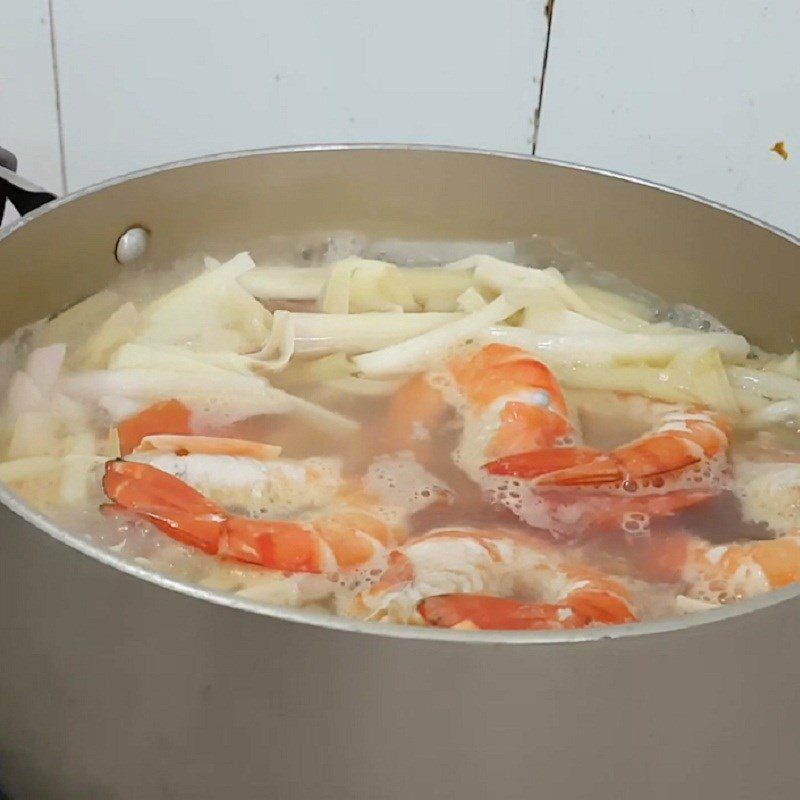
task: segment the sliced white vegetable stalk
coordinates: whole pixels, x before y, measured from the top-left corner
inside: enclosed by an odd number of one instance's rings
[[[477,255],[448,266],[452,268],[473,268],[476,284],[488,287],[499,293],[513,287],[528,287],[539,295],[532,305],[542,302],[548,294],[559,301],[565,308],[623,331],[634,331],[642,328],[642,321],[625,314],[610,313],[595,309],[571,288],[566,283],[562,274],[554,268],[536,269],[506,262],[485,255]]]
[[[0,480],[7,483],[12,483],[40,477],[54,471],[60,467],[63,459],[53,456],[36,456],[16,459],[0,463]]]
[[[800,399],[800,381],[775,371],[755,370],[744,367],[732,366],[727,370],[733,386],[741,391],[772,400]]]
[[[468,313],[473,313],[485,307],[488,304],[481,294],[473,287],[468,287],[456,300],[456,305],[459,310]]]
[[[696,404],[736,416],[742,410],[749,410],[741,401],[741,396],[733,388],[718,353],[712,349],[682,354],[674,359],[667,367],[659,368],[641,365],[631,366],[588,365],[568,364],[554,362],[550,365],[565,388],[610,390],[635,394],[671,403]]]
[[[122,304],[122,298],[114,292],[107,290],[103,290],[85,299],[65,310],[49,321],[34,335],[36,346],[44,346],[56,343],[66,343],[73,344],[82,339],[90,332],[94,330]]]
[[[281,336],[277,334],[275,341],[268,343],[255,358],[261,358],[264,353],[276,354],[276,343],[287,349],[291,348],[294,355],[321,355],[333,353],[360,353],[397,343],[463,318],[463,314],[442,312],[416,313],[367,312],[356,314],[336,314],[293,312],[285,312],[293,330],[293,343],[280,342]]]
[[[58,343],[36,349],[31,352],[27,360],[26,371],[41,392],[46,396],[51,393],[56,384],[66,356],[66,344]]]
[[[328,386],[343,393],[366,397],[379,397],[391,395],[399,389],[403,382],[402,380],[379,380],[353,376],[330,380]]]
[[[746,415],[743,420],[743,424],[751,428],[757,429],[776,424],[792,424],[796,426],[800,425],[800,400],[794,399],[788,399],[771,403],[762,408],[755,409]]]
[[[408,288],[415,301],[427,312],[459,310],[457,299],[473,286],[473,277],[471,271],[458,271],[446,270],[440,267],[430,268],[418,267],[400,268],[397,274]]]
[[[360,259],[350,258],[334,264],[330,269],[328,279],[320,298],[319,306],[322,312],[328,313],[349,314],[350,285],[355,263]]]
[[[134,305],[128,302],[118,308],[86,341],[74,354],[70,360],[70,364],[79,366],[85,369],[94,369],[106,367],[113,352],[134,338],[139,319],[139,315]]]
[[[391,312],[418,311],[419,307],[399,274],[398,268],[392,264],[359,260],[354,265],[350,274],[348,308],[348,313],[373,312]],[[334,271],[339,267],[335,265]]]
[[[20,412],[16,419],[7,452],[7,456],[11,458],[21,458],[31,456],[45,455],[58,450],[59,442],[59,422],[50,410],[39,409]]]
[[[595,336],[624,335],[618,329],[600,322],[568,309],[556,299],[554,303],[543,304],[539,303],[525,309],[521,326],[531,331],[541,333],[580,336],[584,338],[590,338]]]
[[[679,354],[693,348],[716,348],[727,362],[744,362],[750,346],[745,338],[734,334],[714,333],[677,333],[652,335],[641,333],[620,333],[585,335],[564,335],[532,331],[528,329],[505,326],[495,326],[478,335],[480,341],[493,341],[520,347],[532,353],[538,353],[552,360],[567,363],[606,364],[632,362],[655,364],[666,364]]]
[[[398,268],[387,262],[355,258],[349,258],[343,268],[340,261],[332,281],[331,267],[267,266],[254,269],[239,278],[239,283],[256,297],[264,300],[279,299],[303,300],[320,299],[323,311],[330,313],[344,313],[371,310],[454,311],[456,298],[472,285],[472,274],[458,274],[441,268],[409,267]],[[327,284],[328,290],[323,298]]]
[[[250,376],[254,369],[262,366],[260,362],[248,356],[229,351],[213,352],[200,352],[176,345],[129,343],[119,348],[109,360],[108,365],[109,370],[138,369],[147,369],[166,370],[184,373],[207,374],[211,372],[225,374],[232,372],[241,375]]]
[[[695,613],[720,607],[718,604],[694,598],[684,595],[676,595],[674,606],[676,613],[683,615]]]
[[[793,353],[770,362],[763,367],[769,371],[775,371],[796,379],[800,379],[800,352],[794,351]]]
[[[345,354],[341,352],[332,354],[309,360],[295,360],[283,370],[273,376],[273,381],[283,388],[289,388],[301,385],[319,383],[326,383],[337,379],[351,376],[356,369]]]
[[[253,269],[241,275],[238,279],[240,284],[255,297],[263,300],[276,299],[307,300],[319,297],[330,275],[330,267],[267,266]]]
[[[498,263],[507,264],[512,262],[502,261],[492,256],[484,255],[469,255],[459,259],[445,263],[442,267],[443,270],[459,273],[474,275],[475,268],[480,263],[482,259],[486,259],[494,263]]]
[[[51,411],[68,433],[73,435],[90,430],[90,420],[91,412],[87,406],[62,394],[56,393],[52,398],[50,406]]]
[[[571,365],[555,362],[550,365],[564,388],[606,390],[635,394],[666,402],[683,404],[697,402],[687,387],[673,380],[668,369],[643,366]]]
[[[490,288],[499,293],[513,287],[526,286],[540,291],[545,290],[555,291],[565,286],[564,278],[555,268],[537,269],[508,262],[487,255],[477,254],[445,266],[451,270],[473,270],[475,284]]]
[[[351,306],[355,303],[356,311],[385,310],[393,310],[411,312],[418,312],[423,308],[415,299],[410,288],[407,271],[391,266],[380,273],[376,282],[370,277],[362,283],[356,280],[353,293],[351,297]],[[380,297],[382,307],[375,307],[374,300],[376,295]],[[357,272],[355,278],[360,277],[361,273]]]
[[[136,453],[156,452],[177,454],[181,455],[192,454],[242,456],[267,461],[277,458],[281,452],[281,447],[242,439],[196,435],[182,435],[160,434],[144,437],[134,451]]]
[[[90,474],[97,462],[93,460],[96,447],[96,443],[93,434],[87,431],[74,437],[70,451],[71,460],[67,463],[62,471],[59,490],[60,500],[67,505],[81,506],[87,501],[88,495]]]
[[[343,314],[373,311],[388,312],[417,311],[419,308],[396,266],[387,262],[351,257],[334,264],[331,268],[329,278],[321,297],[320,308],[325,313],[338,313]]]
[[[337,432],[351,432],[359,429],[358,423],[347,417],[273,387],[259,377],[221,370],[183,373],[161,369],[123,369],[75,373],[64,376],[60,382],[60,390],[70,396],[91,401],[110,396],[139,400],[175,398],[187,403],[191,407],[208,408],[224,404],[226,397],[232,401],[229,406],[249,409],[249,413],[241,413],[240,418],[258,414],[278,414],[296,411],[323,428]]]
[[[140,400],[139,401],[128,398],[115,395],[103,395],[98,398],[97,403],[109,416],[112,422],[117,423],[140,412],[145,407],[146,403]]]
[[[57,343],[34,349],[28,357],[25,368],[14,373],[9,383],[7,397],[8,410],[12,421],[19,414],[43,408],[48,405],[62,369],[66,354],[66,344]]]
[[[670,365],[674,374],[682,373],[686,375],[686,382],[701,403],[729,415],[738,415],[742,410],[732,386],[718,348],[699,348],[690,348],[677,354]]]
[[[147,400],[196,395],[208,397],[218,395],[266,395],[269,386],[257,376],[239,374],[231,371],[217,370],[179,372],[173,369],[143,368],[131,368],[78,372],[64,375],[59,384],[61,391],[72,397],[96,402],[102,396],[112,396]]]
[[[270,314],[237,280],[255,266],[249,254],[241,253],[222,265],[214,259],[206,258],[205,272],[156,299],[142,311],[137,340],[148,343],[167,344],[191,343],[194,349],[219,349],[220,341],[241,353],[256,349],[266,339]]]
[[[81,455],[72,454],[64,456],[38,456],[16,459],[0,463],[0,481],[7,483],[14,483],[41,477],[64,468],[99,465],[108,461],[108,457],[100,455]]]
[[[8,387],[7,400],[8,408],[11,413],[12,418],[23,412],[40,408],[45,403],[45,396],[30,376],[25,371],[19,370],[13,375]]]
[[[508,318],[530,301],[530,293],[517,290],[503,294],[480,310],[428,332],[391,346],[355,357],[353,361],[357,369],[367,377],[376,377],[421,371],[429,367],[434,360],[446,354],[448,350],[469,340],[486,328]]]
[[[770,401],[756,394],[736,388],[733,389],[738,404],[744,415],[745,414],[753,413],[766,408],[770,405]],[[744,420],[744,425],[748,424]]]
[[[634,325],[639,324],[643,327],[648,327],[648,320],[652,314],[652,310],[645,302],[596,287],[591,285],[573,284],[572,288],[578,296],[596,310],[614,317],[625,319]]]
[[[251,357],[258,360],[263,368],[269,371],[276,371],[285,367],[289,362],[295,351],[295,332],[294,317],[290,312],[283,310],[274,311],[271,331],[262,349]]]

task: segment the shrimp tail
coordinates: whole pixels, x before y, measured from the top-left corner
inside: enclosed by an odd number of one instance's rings
[[[403,540],[403,529],[389,526],[368,507],[359,507],[359,497],[344,497],[350,504],[307,523],[288,520],[257,519],[233,515],[178,478],[147,463],[118,460],[107,462],[103,487],[112,504],[105,507],[106,514],[122,510],[138,515],[175,540],[213,555],[280,571],[317,573],[357,567],[368,562],[385,549]]]
[[[601,452],[595,449],[587,447],[550,447],[516,454],[497,459],[484,465],[484,469],[492,475],[501,475],[527,479],[537,478],[546,474],[576,466],[591,463],[596,463]]]
[[[103,482],[103,488],[107,496],[119,507],[147,519],[160,530],[176,540],[212,555],[218,554],[223,535],[223,529],[227,516],[222,508],[177,478],[147,464],[117,460],[107,462]]]
[[[224,555],[243,562],[288,572],[318,573],[322,571],[319,538],[312,529],[290,522],[251,519],[240,517],[230,517],[226,522],[226,546]]]
[[[653,479],[663,487],[665,479],[679,476],[684,470],[712,459],[724,451],[728,443],[728,422],[720,417],[709,414],[674,413],[666,415],[661,425],[638,440],[609,453],[565,469],[553,471],[538,478],[536,482],[538,486],[560,487],[593,486],[598,487],[628,480]]]
[[[591,625],[620,624],[636,621],[636,617],[625,599],[614,592],[598,589],[581,589],[573,592],[561,603],[538,603],[485,595],[469,594],[449,594],[430,597],[421,601],[417,607],[421,616],[428,624],[439,627],[449,627],[474,628],[488,630],[559,630],[581,628]]]
[[[298,523],[250,519],[227,514],[224,509],[179,479],[148,464],[118,460],[108,462],[103,480],[104,491],[116,508],[131,512],[145,519],[171,538],[206,553],[278,570],[301,572],[319,572],[321,559],[318,538],[314,531]]]
[[[567,603],[574,613],[583,620],[585,624],[621,624],[636,621],[636,616],[632,611],[628,602],[622,597],[612,592],[594,589],[585,589],[572,592]]]
[[[578,620],[567,605],[524,602],[509,598],[472,594],[446,594],[426,598],[418,604],[417,609],[424,620],[430,625],[437,627],[491,630],[549,630],[579,627]]]
[[[166,434],[187,435],[191,433],[191,412],[184,404],[177,400],[172,399],[155,403],[120,423],[117,429],[121,455],[125,456],[138,447],[144,438],[154,435]]]

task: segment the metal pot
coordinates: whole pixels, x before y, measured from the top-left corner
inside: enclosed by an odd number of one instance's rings
[[[524,634],[471,633],[372,625],[257,604],[183,584],[127,565],[61,528],[1,488],[0,576],[0,781],[12,798],[238,798],[567,798],[773,798],[794,796],[800,775],[795,749],[800,728],[798,586],[693,617],[613,628]],[[149,258],[161,263],[200,250],[225,257],[272,234],[355,228],[369,234],[438,239],[506,239],[536,232],[569,240],[583,256],[670,299],[698,304],[766,348],[786,350],[799,335],[800,258],[796,240],[763,224],[676,191],[579,167],[499,154],[401,147],[312,147],[219,156],[139,173],[55,201],[12,226],[0,240],[1,336],[101,288],[118,272],[114,243],[133,224],[152,232]]]

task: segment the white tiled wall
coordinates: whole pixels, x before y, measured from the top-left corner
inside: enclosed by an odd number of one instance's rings
[[[796,0],[675,0],[669,3],[616,0],[595,1],[557,0],[537,153],[634,174],[710,197],[800,234],[800,2]],[[785,161],[770,148],[783,140],[790,157]]]
[[[54,6],[68,185],[71,189],[144,166],[207,153],[282,144],[327,141],[405,141],[453,143],[508,150],[529,150],[546,26],[544,14],[534,14],[530,0],[466,3],[461,0],[336,0],[240,0],[236,2],[185,0],[138,0],[135,4],[80,0],[55,0]]]
[[[543,0],[335,0],[139,0],[135,3],[98,0],[0,0],[0,143],[19,154],[23,174],[55,191],[62,191],[62,168],[68,190],[147,165],[218,151],[299,142],[344,141],[406,141],[448,143],[530,153],[548,31]],[[800,234],[800,76],[794,47],[800,33],[800,4],[795,0],[674,0],[670,4],[629,0],[556,0],[536,153],[540,155],[592,164],[654,179],[715,198]],[[783,139],[790,154],[786,162],[769,149]],[[59,124],[65,160],[59,152]]]
[[[0,0],[0,145],[13,152],[18,158],[20,172],[32,181],[59,193],[63,191],[53,68],[48,0]],[[3,220],[8,223],[12,216],[9,212]]]

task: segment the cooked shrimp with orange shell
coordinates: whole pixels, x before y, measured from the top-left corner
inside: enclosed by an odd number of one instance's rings
[[[561,250],[539,264],[521,265],[486,255],[421,263],[418,246],[411,264],[363,257],[380,251],[380,243],[332,237],[315,248],[297,241],[296,258],[263,246],[258,263],[245,251],[224,262],[199,257],[147,274],[124,270],[112,286],[51,318],[22,329],[4,345],[5,398],[0,419],[0,478],[26,501],[121,558],[203,587],[237,594],[251,602],[278,603],[372,622],[471,630],[547,631],[627,624],[710,608],[765,593],[800,579],[800,357],[765,353],[698,308],[671,306],[598,270],[560,271]],[[525,242],[507,246],[527,262]]]

